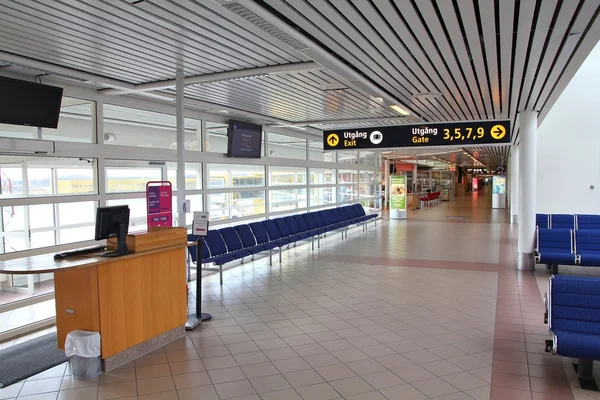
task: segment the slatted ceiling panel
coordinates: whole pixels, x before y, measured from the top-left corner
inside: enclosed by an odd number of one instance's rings
[[[178,26],[180,29],[185,27],[186,32],[193,32],[198,34],[199,40],[208,41],[212,47],[222,52],[235,52],[244,54],[255,63],[255,66],[281,64],[289,61],[272,51],[272,46],[264,46],[251,40],[256,38],[249,38],[236,32],[223,29],[216,23],[208,19],[207,10],[200,10],[200,15],[190,8],[183,9],[176,3],[171,1],[158,3],[148,2],[144,2],[137,5],[136,8],[145,11],[145,17],[157,22],[161,19],[172,26]]]
[[[520,0],[519,12],[519,16],[517,28],[516,40],[514,44],[515,49],[514,51],[513,72],[511,84],[510,103],[510,116],[514,119],[516,115],[521,91],[523,74],[527,59],[527,54],[533,24],[535,20],[536,0]]]
[[[525,109],[527,103],[539,64],[541,60],[541,54],[550,36],[551,26],[555,16],[558,12],[557,4],[559,0],[546,0],[541,3],[538,13],[536,24],[530,47],[528,65],[524,72],[522,91],[519,103],[519,110]]]
[[[525,108],[530,109],[534,109],[536,103],[541,90],[544,84],[558,52],[559,52],[564,37],[579,6],[579,2],[575,1],[563,1],[556,19],[549,39],[545,51],[545,56],[540,65],[533,87],[530,92],[528,102]]]
[[[487,118],[491,119],[495,118],[494,112],[490,96],[489,81],[486,68],[486,64],[482,49],[481,35],[479,31],[480,24],[477,18],[476,12],[473,6],[474,2],[471,0],[458,0],[458,5],[460,12],[461,25],[465,33],[468,43],[469,48],[468,56],[470,55],[474,72],[467,68],[467,71],[473,72],[476,77],[479,87],[480,98],[483,99]]]
[[[456,54],[452,47],[445,30],[443,21],[439,19],[436,9],[430,1],[427,0],[416,3],[419,8],[415,10],[422,24],[424,20],[424,27],[432,37],[437,50],[440,54],[443,61],[437,68],[447,68],[450,76],[455,81],[460,93],[465,99],[473,119],[483,119],[476,106],[471,92],[456,59]],[[404,12],[401,8],[399,12]]]
[[[396,7],[388,0],[373,0],[378,13],[386,18],[387,23],[396,34],[393,38],[401,41],[415,59],[417,67],[412,67],[418,74],[431,79],[435,84],[432,91],[437,91],[443,95],[443,100],[449,103],[450,110],[456,114],[456,119],[461,120],[472,119],[471,114],[465,114],[464,110],[468,108],[455,83],[445,69],[439,69],[435,66],[444,64],[433,42],[422,24],[409,24],[405,21],[418,21],[418,16],[412,7],[403,7],[403,15],[400,15]],[[366,7],[368,3],[355,0]],[[360,12],[367,13],[362,8]]]
[[[403,122],[396,120],[387,120],[384,118],[380,119],[382,120],[367,122],[338,123],[321,124],[311,125],[311,127],[322,130],[352,129],[365,128],[369,128],[375,126],[388,126],[401,125],[409,121]]]
[[[282,1],[273,2],[267,1],[271,4],[281,13],[291,19],[300,27],[309,33],[310,35],[330,49],[334,50],[340,57],[355,66],[360,66],[361,71],[366,71],[367,75],[372,76],[382,76],[387,79],[376,82],[403,102],[410,105],[412,94],[375,61],[370,58],[361,47],[348,38],[346,34],[326,18],[321,13],[316,11],[311,5],[303,1],[299,2],[294,1],[289,4]],[[424,113],[419,107],[416,107],[416,112]],[[324,4],[328,12],[330,8],[329,4]],[[343,41],[343,45],[337,42],[337,40]],[[346,22],[343,26],[349,26]],[[396,70],[392,66],[391,70]],[[373,46],[366,45],[368,48]],[[366,60],[366,63],[360,60]]]
[[[363,95],[351,89],[336,91],[324,91],[321,87],[321,83],[334,81],[327,71],[312,71],[300,73],[281,74],[238,80],[213,82],[195,86],[186,86],[186,95],[192,98],[254,112],[264,115],[268,115],[291,121],[355,119],[369,117],[398,117],[399,115],[390,109],[377,107],[378,103]]]
[[[467,88],[470,90],[471,94],[475,101],[480,118],[484,119],[488,119],[479,90],[476,78],[471,63],[471,56],[467,50],[464,38],[459,21],[459,15],[455,12],[453,2],[446,0],[437,0],[435,3],[441,15],[441,26],[445,27],[450,40],[453,45],[453,51],[458,60],[458,66],[464,78],[468,84]],[[472,2],[469,6],[464,6],[463,11],[468,8],[473,8]],[[479,35],[475,26],[476,39],[479,40]]]
[[[486,64],[488,75],[488,83],[490,87],[491,95],[491,101],[494,113],[494,118],[502,118],[501,114],[499,64],[497,44],[497,29],[496,18],[497,14],[494,0],[479,0],[479,14],[483,37],[483,49],[486,59]]]
[[[544,84],[544,87],[535,105],[535,109],[542,110],[546,107],[546,102],[559,79],[563,70],[567,65],[571,56],[575,50],[590,23],[597,19],[600,6],[600,0],[586,0],[581,3],[571,27],[566,33],[566,37],[553,66]]]
[[[235,57],[228,53],[220,53],[216,51],[206,43],[181,35],[178,29],[172,29],[168,24],[164,25],[151,23],[137,12],[136,8],[115,2],[111,3],[102,2],[95,0],[82,0],[95,8],[95,12],[107,19],[116,18],[122,18],[131,23],[135,24],[137,30],[140,34],[140,40],[144,41],[144,47],[150,50],[157,49],[153,57],[162,57],[167,54],[171,60],[183,57],[185,65],[189,63],[194,66],[205,65],[213,72],[227,70],[245,68],[249,64],[245,64]],[[178,49],[184,46],[188,51],[180,55]]]
[[[502,100],[501,114],[502,118],[508,118],[510,114],[509,102],[511,87],[513,48],[514,22],[515,14],[515,1],[498,1],[499,19],[499,26],[500,36],[498,53],[500,61],[501,81],[501,102]]]
[[[183,61],[186,75],[192,75],[301,61],[307,57],[300,58],[294,50],[272,38],[267,41],[268,34],[252,26],[252,33],[227,19],[220,14],[191,1],[163,3],[144,2],[133,5],[121,0],[117,1],[82,0],[58,1],[8,0],[0,2],[0,50],[5,51],[104,76],[139,83],[173,78],[175,68]],[[244,25],[250,27],[246,21],[240,20]]]

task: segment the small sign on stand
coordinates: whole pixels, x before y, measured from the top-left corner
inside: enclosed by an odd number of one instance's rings
[[[196,301],[196,314],[190,314],[186,323],[186,330],[192,330],[196,327],[203,321],[209,320],[213,317],[210,314],[201,312],[202,273],[202,259],[203,255],[202,244],[203,237],[208,236],[209,212],[194,212],[192,228],[192,234],[200,237],[199,238],[196,244],[196,262],[197,268],[196,291],[195,295]]]

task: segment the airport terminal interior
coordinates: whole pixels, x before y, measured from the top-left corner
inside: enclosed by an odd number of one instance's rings
[[[600,267],[600,97],[600,0],[0,0],[0,400],[600,400]]]

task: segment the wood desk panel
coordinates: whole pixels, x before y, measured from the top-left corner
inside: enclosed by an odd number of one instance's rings
[[[64,350],[64,345],[67,334],[74,330],[84,330],[96,332],[100,332],[99,304],[98,291],[98,266],[93,265],[86,268],[73,268],[54,272],[55,295],[56,321],[58,340],[58,347]]]
[[[98,266],[98,288],[100,320],[102,334],[102,355],[103,359],[150,339],[162,333],[183,325],[187,321],[186,276],[186,271],[183,267],[187,249],[183,247],[164,251],[146,256],[142,253],[138,257],[113,259],[113,262]]]

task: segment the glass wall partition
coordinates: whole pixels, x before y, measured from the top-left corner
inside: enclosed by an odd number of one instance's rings
[[[304,139],[268,132],[268,156],[271,157],[306,160],[306,140]]]

